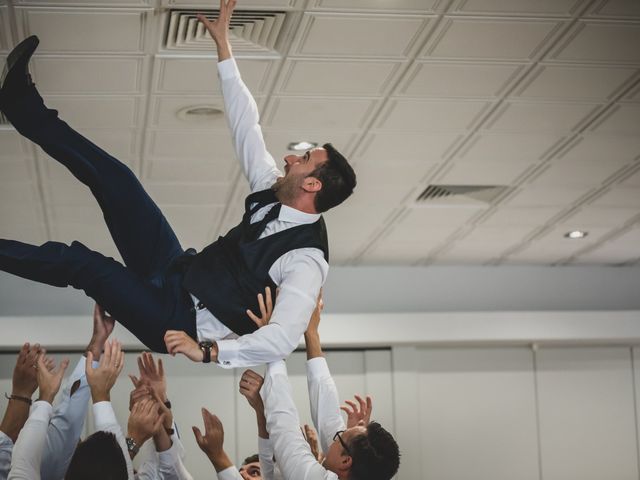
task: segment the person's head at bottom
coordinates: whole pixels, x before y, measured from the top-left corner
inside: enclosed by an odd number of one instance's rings
[[[109,432],[99,431],[93,434],[83,441],[78,444],[71,460],[65,476],[65,480],[84,480],[90,478],[93,480],[126,480],[128,477],[127,467],[123,452],[114,434]]]
[[[363,422],[344,431],[336,432],[333,443],[329,447],[323,464],[325,468],[337,474],[340,479],[359,480],[389,480],[394,476],[398,469],[400,461],[400,455],[398,446],[392,435],[376,422],[372,422],[365,426]]]
[[[242,465],[239,470],[241,477],[245,480],[261,480],[262,478],[261,471],[258,453],[248,457],[244,460]]]

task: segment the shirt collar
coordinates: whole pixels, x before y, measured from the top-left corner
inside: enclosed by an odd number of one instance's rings
[[[320,218],[321,214],[314,214],[306,213],[288,206],[282,204],[281,210],[278,217],[278,220],[285,222],[303,224],[310,224],[316,222]]]

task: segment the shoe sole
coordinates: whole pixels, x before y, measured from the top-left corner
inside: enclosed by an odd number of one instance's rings
[[[24,40],[13,49],[8,56],[1,76],[0,77],[0,89],[1,89],[9,72],[15,65],[18,60],[27,52],[30,57],[39,45],[39,40],[37,36],[33,35]],[[35,38],[35,41],[31,40]]]

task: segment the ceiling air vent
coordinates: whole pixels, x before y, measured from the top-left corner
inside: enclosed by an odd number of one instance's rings
[[[506,191],[510,187],[504,186],[472,185],[430,185],[416,198],[416,204],[421,205],[485,205],[490,203],[495,199]]]
[[[286,16],[285,12],[273,11],[257,11],[241,10],[234,11],[230,27],[230,34],[229,38],[234,52],[255,53],[275,52],[275,45],[282,28]],[[168,21],[164,44],[165,49],[169,51],[194,50],[214,51],[213,42],[205,28],[196,18],[196,14],[201,13],[211,20],[218,18],[219,10],[205,10],[173,9],[168,12]]]

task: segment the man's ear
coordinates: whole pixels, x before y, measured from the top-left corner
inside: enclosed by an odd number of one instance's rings
[[[310,176],[309,176],[307,177],[306,177],[303,183],[302,188],[306,191],[310,193],[312,193],[320,191],[322,187],[322,182],[318,179],[314,177]]]
[[[340,465],[341,469],[345,471],[349,470],[351,468],[352,464],[352,457],[345,453],[341,456]]]

